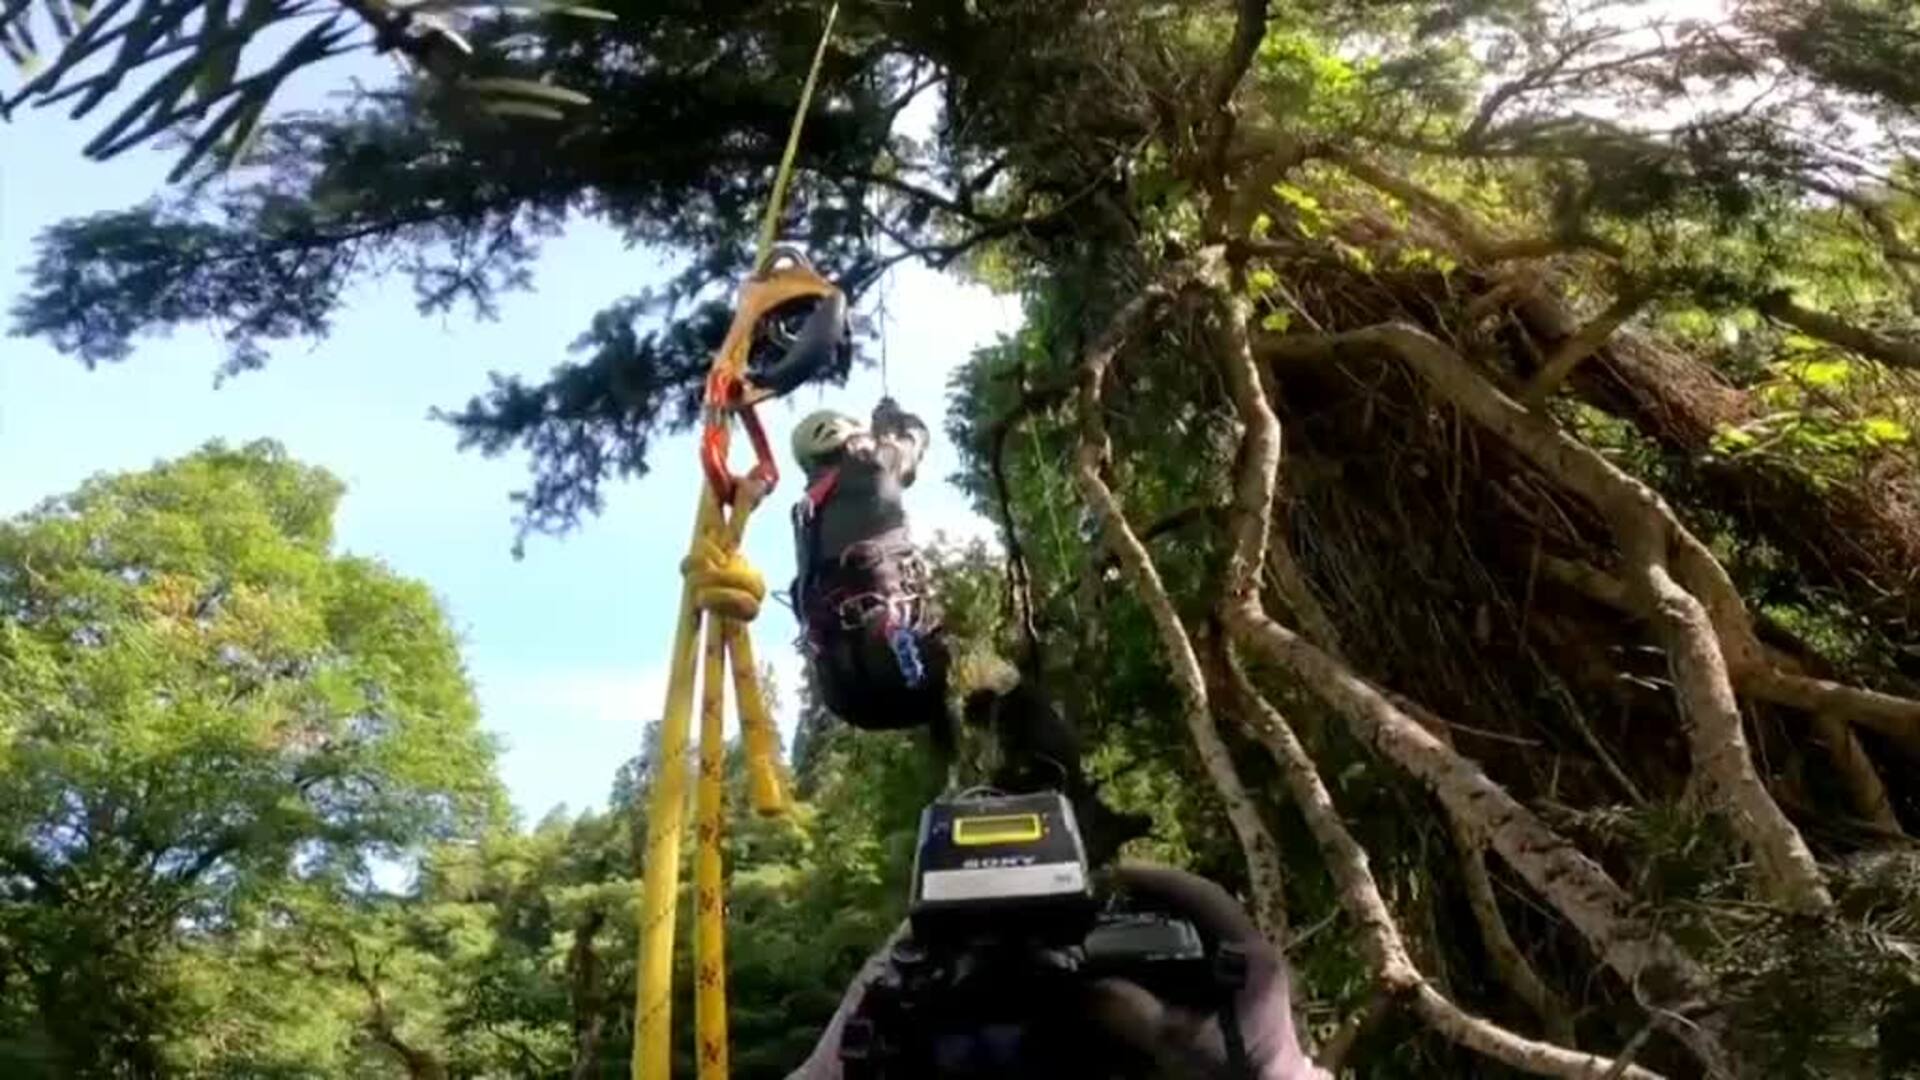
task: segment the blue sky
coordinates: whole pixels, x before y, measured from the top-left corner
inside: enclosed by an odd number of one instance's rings
[[[663,440],[652,449],[653,474],[608,491],[608,512],[566,539],[533,539],[523,561],[513,560],[510,493],[525,480],[526,458],[516,453],[492,460],[456,451],[452,431],[426,418],[430,408],[458,405],[483,387],[489,370],[538,376],[556,364],[595,311],[661,274],[660,260],[594,223],[581,221],[544,247],[532,292],[505,296],[496,322],[418,315],[404,279],[365,282],[341,312],[327,340],[283,343],[266,369],[212,385],[223,347],[201,327],[142,342],[128,362],[91,372],[40,341],[0,336],[0,516],[15,514],[97,472],[142,468],[213,439],[279,439],[299,459],[331,469],[350,485],[337,524],[342,549],[378,558],[433,587],[461,636],[487,728],[502,738],[501,772],[523,817],[533,820],[562,802],[576,809],[602,804],[614,769],[636,749],[642,722],[659,714],[682,556],[699,479],[690,439]],[[136,151],[106,164],[87,162],[79,150],[103,117],[75,123],[56,110],[31,110],[0,131],[0,309],[20,293],[35,234],[60,219],[134,204],[160,189],[169,157]],[[885,290],[891,392],[939,431],[947,377],[971,352],[1017,322],[1017,302],[916,268],[896,273]],[[956,460],[939,438],[912,503],[919,535],[988,536],[989,529],[945,482]],[[878,371],[867,369],[840,390],[805,389],[763,411],[779,447],[804,412],[827,405],[865,416],[880,393]],[[756,650],[780,672],[783,733],[790,734],[798,664],[791,615],[771,603],[755,626]],[[747,548],[771,585],[793,574],[784,507],[798,492],[790,479],[757,518]],[[371,58],[352,57],[324,68],[290,91],[286,105],[315,105],[326,87],[385,73]]]

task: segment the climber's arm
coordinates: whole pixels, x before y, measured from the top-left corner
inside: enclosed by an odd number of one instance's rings
[[[892,398],[886,396],[877,404],[872,415],[871,429],[876,445],[875,454],[883,469],[898,477],[902,487],[911,486],[930,441],[930,435],[926,426],[918,417],[902,410]]]

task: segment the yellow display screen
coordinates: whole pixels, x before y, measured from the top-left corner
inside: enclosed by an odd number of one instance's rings
[[[1034,842],[1042,839],[1043,829],[1041,817],[1035,813],[957,818],[953,823],[953,840],[959,846],[975,846]]]

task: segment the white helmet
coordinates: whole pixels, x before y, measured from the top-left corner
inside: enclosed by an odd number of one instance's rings
[[[794,429],[791,439],[792,452],[802,468],[809,468],[819,460],[841,449],[849,440],[865,431],[865,426],[853,417],[831,410],[820,410],[806,416]]]

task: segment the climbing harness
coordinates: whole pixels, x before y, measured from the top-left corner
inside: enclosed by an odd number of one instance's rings
[[[837,573],[831,575],[832,589],[813,579],[821,513],[840,485],[840,469],[832,466],[821,471],[792,512],[797,554],[797,573],[791,593],[796,616],[802,624],[801,647],[811,660],[817,660],[830,649],[829,636],[835,631],[843,635],[876,634],[891,653],[905,689],[916,690],[926,683],[927,673],[920,649],[923,638],[928,631],[928,608],[921,593],[927,573],[918,553],[909,546],[878,544],[870,540],[843,553]],[[891,560],[899,566],[897,577],[875,572]]]
[[[794,354],[834,344],[803,331],[792,343],[787,360],[757,381],[749,370],[749,358],[765,324],[810,301],[821,323],[844,317],[845,297],[797,252],[773,245],[803,124],[837,13],[837,3],[830,8],[799,103],[761,230],[754,273],[741,288],[733,321],[713,360],[706,383],[700,455],[703,477],[689,552],[680,564],[683,586],[654,776],[649,791],[643,892],[640,915],[632,1080],[665,1080],[669,1077],[674,933],[686,804],[687,748],[698,659],[701,709],[695,879],[696,1056],[699,1080],[723,1080],[728,1075],[725,983],[723,874],[725,678],[730,668],[740,719],[752,805],[762,815],[783,814],[788,804],[777,762],[777,735],[762,692],[748,630],[765,596],[764,582],[739,549],[751,513],[779,481],[775,458],[753,406],[801,383],[824,356]],[[728,463],[732,423],[737,419],[747,433],[756,461],[745,475],[734,475]]]

